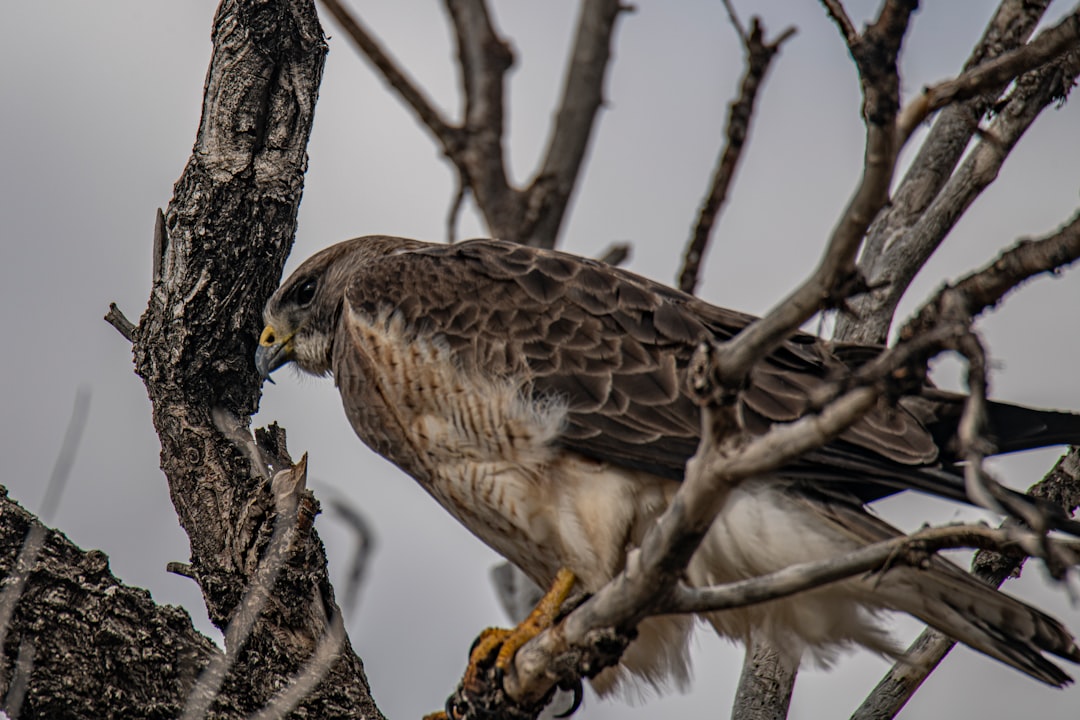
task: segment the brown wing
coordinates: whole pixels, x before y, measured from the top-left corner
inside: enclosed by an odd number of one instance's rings
[[[706,337],[726,340],[754,318],[718,307],[631,273],[579,257],[499,241],[478,240],[452,245],[433,245],[386,255],[357,270],[346,295],[353,308],[373,315],[391,306],[420,331],[442,335],[464,364],[473,364],[489,372],[528,373],[536,396],[562,396],[569,404],[569,422],[561,441],[567,447],[600,459],[677,478],[698,445],[699,412],[686,393],[685,369],[698,341]],[[745,393],[746,415],[752,430],[763,431],[773,423],[795,420],[806,411],[808,391],[842,366],[813,336],[798,334],[754,370],[751,388]],[[831,453],[850,454],[859,461],[860,480],[867,478],[866,465],[923,467],[936,461],[938,449],[928,431],[908,411],[883,406],[846,433]],[[825,454],[807,459],[800,474],[809,477],[835,472]]]

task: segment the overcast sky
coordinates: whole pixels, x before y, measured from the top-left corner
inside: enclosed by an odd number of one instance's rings
[[[40,0],[5,4],[0,23],[0,322],[7,340],[1,357],[3,482],[22,505],[37,511],[78,386],[92,390],[89,426],[54,524],[82,548],[102,548],[122,581],[149,588],[158,602],[184,605],[202,630],[211,630],[193,582],[164,572],[167,561],[188,559],[188,546],[170,505],[143,385],[133,373],[128,344],[100,318],[112,300],[136,320],[149,297],[154,210],[167,204],[196,136],[215,0]],[[317,495],[341,497],[361,508],[378,532],[378,549],[349,634],[368,671],[379,706],[392,718],[415,718],[440,706],[459,678],[470,643],[481,627],[504,622],[486,575],[499,558],[459,526],[410,480],[362,446],[348,426],[332,383],[281,373],[265,395],[257,423],[279,421],[287,428],[293,456],[308,450]],[[670,283],[719,145],[724,114],[741,72],[741,51],[718,0],[671,2],[640,0],[618,27],[605,107],[561,247],[593,255],[615,240],[633,243],[631,269]],[[784,48],[764,89],[744,162],[709,256],[701,293],[715,303],[763,313],[810,270],[860,173],[863,136],[856,76],[838,34],[815,1],[735,1],[744,15],[761,12],[771,37],[791,23],[800,31]],[[318,105],[297,242],[288,270],[321,247],[358,235],[382,232],[440,241],[454,176],[424,132],[327,21],[331,49]],[[907,310],[944,281],[988,260],[1019,237],[1050,232],[1080,205],[1080,104],[1046,111],[908,294]],[[980,324],[994,357],[993,395],[1026,404],[1080,409],[1078,382],[1080,279],[1076,271],[1031,283]],[[510,151],[513,178],[527,181],[543,147],[577,7],[569,0],[493,1],[498,27],[517,50],[518,63],[510,78]],[[915,698],[904,717],[1076,717],[1080,690],[1054,691],[973,652],[956,651]],[[357,1],[352,4],[450,116],[458,111],[452,47],[441,4],[433,0]],[[929,1],[917,16],[902,59],[905,95],[957,72],[996,3]],[[702,630],[696,642],[696,681],[688,695],[651,699],[631,712],[619,701],[588,699],[581,718],[724,716],[741,664],[741,650]],[[880,658],[844,655],[832,670],[806,669],[796,687],[792,718],[846,717],[888,666]],[[1009,589],[1045,607],[1080,632],[1080,613],[1033,568]],[[973,516],[969,511],[907,497],[882,511],[906,527]],[[317,520],[337,578],[349,556],[348,534],[332,515]],[[1002,471],[1015,486],[1027,486],[1058,457],[1052,450],[1006,463]],[[469,208],[458,237],[484,233]],[[877,3],[849,2],[852,16],[867,18]],[[919,627],[903,620],[895,628],[906,643]]]

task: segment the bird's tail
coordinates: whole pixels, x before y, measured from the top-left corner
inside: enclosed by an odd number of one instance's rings
[[[1055,445],[1066,444],[1073,445],[1080,444],[1080,414],[1038,409],[998,402],[990,402],[988,406],[989,420],[997,450],[1001,454]]]
[[[882,576],[866,579],[873,584],[875,600],[894,609],[909,613],[949,636],[983,653],[1009,665],[1047,684],[1058,687],[1072,683],[1072,678],[1042,653],[1046,653],[1080,664],[1080,650],[1070,632],[1058,621],[1046,614],[969,576],[939,558],[927,569],[900,567],[889,570]]]
[[[992,401],[987,404],[990,440],[994,443],[997,455],[1056,445],[1080,445],[1080,414],[1034,408],[1000,402]],[[947,453],[956,451],[956,435],[966,396],[932,390],[937,398],[947,400],[938,406],[938,418],[927,426],[937,442]]]

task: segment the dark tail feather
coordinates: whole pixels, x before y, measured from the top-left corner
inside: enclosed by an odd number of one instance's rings
[[[988,407],[990,437],[996,448],[997,455],[1056,445],[1080,445],[1080,414],[1032,408],[1012,404],[990,401]],[[957,451],[956,439],[957,429],[963,411],[965,396],[941,393],[941,397],[949,399],[938,407],[937,420],[928,427],[938,445],[954,456]]]
[[[1080,445],[1080,414],[1036,409],[992,401],[988,406],[988,411],[993,440],[999,453],[1008,453],[1055,445]]]
[[[1073,678],[1044,656],[1043,652],[1080,664],[1080,650],[1071,634],[1058,620],[976,580],[940,560],[929,570],[899,568],[889,571],[879,579],[876,588],[890,606],[915,616],[947,635],[1032,677],[1055,687],[1071,684]]]

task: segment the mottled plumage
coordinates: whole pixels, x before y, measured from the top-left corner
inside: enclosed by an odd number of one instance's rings
[[[268,302],[257,364],[264,375],[290,359],[307,372],[334,375],[349,419],[361,440],[406,471],[472,532],[546,587],[560,567],[570,568],[587,591],[595,591],[613,576],[673,495],[699,439],[699,411],[686,392],[685,367],[701,338],[728,339],[753,319],[596,261],[499,241],[478,240],[447,246],[376,235],[335,245],[307,260]],[[690,582],[704,584],[752,577],[798,562],[823,559],[898,533],[866,512],[861,504],[908,487],[963,500],[950,449],[963,398],[927,387],[920,396],[882,404],[830,445],[811,453],[776,475],[747,481],[737,488],[687,569]],[[721,634],[745,641],[752,630],[766,633],[796,657],[808,648],[820,658],[853,642],[884,653],[895,650],[872,616],[880,608],[906,611],[970,645],[1053,685],[1069,680],[1042,652],[1080,662],[1072,637],[1057,621],[972,579],[942,559],[925,569],[896,568],[875,579],[854,579],[789,599],[706,617]],[[798,333],[755,368],[743,401],[748,429],[759,432],[807,413],[809,390],[873,356],[874,348],[827,344]],[[668,617],[647,620],[617,670],[596,679],[602,691],[627,671],[654,683],[687,678],[687,639],[693,620]],[[1077,416],[994,404],[992,414],[1002,451],[1080,440]]]

